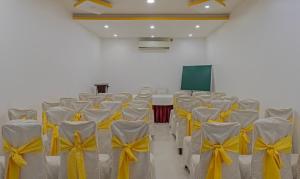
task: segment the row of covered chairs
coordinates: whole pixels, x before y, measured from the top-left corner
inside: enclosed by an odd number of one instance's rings
[[[59,148],[60,152],[58,157],[46,156],[42,139],[42,126],[35,120],[13,120],[2,126],[2,132],[5,155],[5,162],[1,158],[0,173],[0,177],[7,179],[21,178],[24,179],[64,179],[68,178],[89,179],[103,179],[107,178],[115,179],[124,178],[137,179],[142,178],[151,179],[155,178],[153,163],[153,158],[150,151],[149,125],[143,121],[127,121],[123,120],[114,122],[111,126],[112,139],[111,144],[112,151],[111,156],[111,161],[103,161],[103,157],[98,153],[97,137],[96,133],[97,129],[97,124],[92,121],[66,121],[62,122],[59,128],[60,137],[59,138]],[[108,162],[110,168],[107,168]]]

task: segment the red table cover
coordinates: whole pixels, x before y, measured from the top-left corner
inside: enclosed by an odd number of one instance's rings
[[[155,123],[168,123],[169,121],[170,113],[173,108],[173,105],[169,105],[165,106],[167,105],[162,106],[158,105],[153,105],[154,117]]]

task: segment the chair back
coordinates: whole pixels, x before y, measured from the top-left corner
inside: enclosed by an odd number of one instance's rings
[[[79,101],[89,101],[87,100],[91,97],[97,96],[96,95],[89,93],[80,93],[79,96]]]
[[[213,108],[217,108],[221,110],[221,112],[225,112],[231,109],[231,103],[232,105],[231,101],[227,100],[213,100],[212,99],[211,104]]]
[[[57,107],[61,105],[60,104],[58,101],[57,103],[43,102],[42,105],[42,111],[45,112],[49,109],[53,107]]]
[[[101,106],[106,109],[110,110],[112,114],[116,112],[121,111],[122,107],[122,103],[119,101],[103,101],[102,103],[101,101]]]
[[[207,175],[211,175],[222,172],[221,173],[222,176],[219,178],[226,179],[241,179],[239,167],[238,136],[239,136],[240,126],[238,123],[204,123],[202,130],[202,146],[200,150],[201,152],[200,162],[196,168],[196,175],[195,173],[196,178],[207,178],[207,176]],[[225,151],[221,154],[221,152],[218,148],[217,145],[222,145],[222,147]],[[221,155],[226,155],[231,160],[226,163],[225,159]],[[221,163],[220,171],[217,166],[217,165]],[[215,174],[214,176],[208,177],[209,178],[217,178]],[[215,167],[217,171],[213,171]],[[211,166],[211,168],[208,167]]]
[[[100,175],[99,163],[99,159],[97,147],[96,142],[96,123],[92,121],[65,121],[61,124],[60,128],[61,142],[63,140],[68,142],[69,147],[63,145],[62,142],[60,144],[62,150],[60,152],[60,160],[59,175],[59,179],[66,179],[71,177],[68,177],[68,168],[73,167],[76,172],[80,169],[80,165],[77,165],[82,155],[83,157],[83,162],[86,173],[86,179],[99,179]],[[81,146],[82,152],[77,152],[72,155],[72,151],[78,144],[78,137],[81,142],[79,143],[87,143],[87,140],[93,139],[91,143],[95,145],[90,145],[86,148],[82,147]],[[80,134],[77,137],[76,134]],[[63,149],[67,147],[69,149]],[[78,176],[73,178],[79,178]],[[83,146],[85,145],[80,145]]]
[[[282,144],[285,145],[285,143],[280,141],[292,135],[292,124],[288,121],[282,118],[272,117],[274,118],[258,119],[254,124],[254,130],[253,141],[255,141],[253,148],[253,152],[251,166],[251,177],[257,179],[261,179],[265,178],[264,173],[265,170],[270,172],[265,172],[270,176],[274,176],[276,173],[280,176],[277,178],[288,179],[293,179],[292,172],[290,161],[290,152],[282,151],[282,149],[286,150],[286,148],[281,146]],[[271,154],[274,152],[274,158],[278,158],[280,161],[281,169],[276,171],[277,167],[269,168],[271,165],[276,167],[276,164],[266,165],[266,156],[269,162],[273,161],[276,163],[269,154]],[[256,143],[264,143],[263,145],[269,145],[274,146],[275,151],[267,151],[268,147],[263,150],[257,150]],[[260,146],[263,144],[260,144],[259,148],[263,148]],[[262,142],[257,142],[260,140]],[[276,156],[277,151],[278,155]],[[290,144],[292,143],[290,140]]]
[[[92,96],[88,98],[89,103],[90,103],[88,108],[94,109],[98,109],[101,108],[101,102],[105,101],[105,96],[103,95],[98,95],[96,96]]]
[[[142,121],[126,121],[120,120],[122,121],[117,121],[113,123],[111,128],[113,137],[120,141],[122,145],[131,144],[135,143],[140,140],[145,139],[147,140],[147,143],[143,146],[148,148],[150,147],[149,140],[149,126]],[[129,179],[150,179],[150,154],[149,149],[143,152],[139,152],[133,148],[131,151],[137,160],[129,162]],[[121,158],[123,153],[128,154],[123,150],[126,150],[126,147],[117,146],[112,148],[112,179],[117,179],[119,174],[119,167]],[[138,147],[140,146],[135,146]]]
[[[60,105],[65,107],[73,109],[71,108],[73,108],[72,103],[78,101],[76,98],[60,98]]]
[[[27,164],[20,168],[19,177],[21,179],[43,179],[47,178],[47,167],[45,155],[43,150],[42,141],[42,129],[40,124],[35,120],[25,120],[27,121],[19,120],[10,121],[2,126],[2,133],[3,141],[13,148],[18,149],[18,147],[21,152],[21,157],[25,160]],[[5,160],[6,172],[7,170],[9,160],[13,164],[11,165],[15,165],[12,158],[10,158],[14,152],[10,152],[7,150],[5,150]],[[18,171],[11,170],[14,174]],[[37,148],[34,151],[33,148]],[[30,152],[24,152],[26,151],[32,151]],[[20,150],[23,146],[24,148]],[[24,146],[27,145],[27,147]]]
[[[141,100],[137,100],[135,99],[131,101],[128,105],[128,107],[135,108],[149,108],[149,102],[147,101]]]
[[[293,110],[292,108],[282,109],[281,109],[270,108],[265,111],[265,116],[266,118],[275,117],[279,117],[289,121],[293,122],[294,114]]]
[[[28,109],[10,109],[9,108],[8,113],[9,120],[16,120],[20,119],[25,120],[29,119],[30,120],[37,120],[37,112],[36,110]]]
[[[110,127],[111,123],[107,120],[110,120],[111,113],[110,112],[108,109],[101,109],[97,110],[93,109],[87,109],[84,114],[87,121],[92,121],[96,122],[97,126],[97,143],[99,151],[99,153],[104,154],[110,154],[111,152],[111,132]],[[104,124],[107,123],[108,121],[108,124]]]
[[[244,100],[240,100],[239,103],[239,109],[242,110],[250,110],[259,111],[260,105],[259,101],[258,101],[254,99],[242,99]]]
[[[129,107],[129,108],[124,109],[122,113],[123,120],[133,121],[142,120],[146,122],[148,122],[150,119],[150,112],[149,108],[133,108]]]

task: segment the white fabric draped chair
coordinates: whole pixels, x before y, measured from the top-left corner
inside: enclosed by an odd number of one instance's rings
[[[240,125],[237,123],[229,123],[207,123],[203,124],[202,129],[202,144],[198,151],[199,151],[200,155],[196,155],[199,157],[192,157],[191,175],[191,179],[202,179],[207,178],[207,174],[213,174],[214,172],[213,170],[209,171],[209,166],[217,166],[219,161],[221,163],[221,167],[222,179],[241,179],[239,168],[238,138],[240,129]],[[224,154],[219,148],[220,144],[224,150]],[[224,158],[225,154],[229,159]]]
[[[272,149],[275,153],[279,153],[281,163],[280,175],[282,179],[291,179],[293,178],[292,174],[292,170],[290,162],[291,161],[290,156],[290,152],[286,152],[282,151],[287,149],[281,145],[283,144],[282,139],[287,139],[286,141],[289,141],[290,145],[290,151],[292,144],[287,138],[293,134],[291,134],[292,128],[292,124],[284,119],[278,118],[270,118],[268,119],[261,119],[256,121],[254,127],[254,141],[259,141],[265,145],[276,145],[276,147]],[[264,163],[266,157],[272,158],[272,156],[269,156],[267,150],[263,150],[255,151],[255,145],[254,143],[254,148],[251,165],[251,174],[253,179],[264,179],[264,169],[266,166]],[[276,173],[276,170],[269,170],[268,173]],[[271,160],[276,160],[274,159],[268,159]]]
[[[178,100],[177,105],[175,111],[176,129],[175,135],[176,137],[176,146],[179,150],[180,155],[182,152],[183,145],[183,141],[184,137],[189,135],[188,132],[187,128],[188,128],[190,118],[192,117],[192,111],[194,108],[199,106],[199,101],[195,100],[192,98],[188,99],[182,99]]]
[[[212,100],[211,102],[211,106],[209,107],[217,108],[221,110],[220,117],[220,121],[222,122],[226,122],[229,118],[231,114],[231,112],[232,102],[228,100]]]
[[[102,104],[101,105],[102,107],[111,111],[111,113],[120,112],[121,112],[122,108],[122,103],[119,101],[104,101],[100,103]]]
[[[105,97],[104,95],[101,95],[97,96],[90,96],[88,99],[89,104],[88,108],[93,109],[100,109],[101,107],[101,102],[105,101]]]
[[[73,120],[74,115],[74,111],[68,108],[59,106],[57,107],[53,107],[49,109],[46,111],[47,121],[47,122],[43,124],[46,125],[46,131],[47,139],[45,143],[46,153],[49,155],[54,156],[59,154],[59,128],[62,122],[67,121]],[[51,147],[51,145],[58,145],[58,147],[56,149]]]
[[[5,159],[6,163],[5,164],[6,171],[9,166],[11,171],[11,172],[15,174],[19,173],[19,179],[47,179],[47,164],[43,148],[42,139],[42,129],[40,124],[35,120],[13,120],[15,121],[10,121],[2,126],[2,136],[4,141],[5,151]],[[19,156],[24,159],[27,164],[22,164],[20,168],[20,172],[18,172],[18,167],[15,161],[20,160]],[[16,149],[19,152],[15,152]],[[7,164],[10,162],[10,165]]]
[[[149,103],[148,101],[141,100],[137,100],[135,99],[131,101],[128,105],[128,107],[137,108],[150,108]]]
[[[232,122],[236,122],[240,124],[241,125],[240,138],[240,154],[243,155],[248,155],[252,153],[252,146],[253,142],[252,138],[253,134],[253,124],[259,117],[259,115],[257,111],[251,111],[240,110],[232,112],[229,121]]]
[[[97,96],[95,94],[87,93],[79,93],[79,101],[89,101],[87,100],[91,97]]]
[[[130,102],[130,100],[129,96],[128,96],[124,94],[115,94],[117,95],[113,95],[112,100],[115,101],[120,101],[122,104],[122,108],[126,108],[127,107],[129,102]]]
[[[148,123],[150,122],[150,112],[149,108],[133,108],[129,107],[125,109],[123,109],[122,114],[122,119],[125,120],[132,121],[136,121],[140,120],[144,121]]]
[[[45,112],[49,109],[53,107],[57,107],[61,105],[60,104],[59,102],[43,102],[42,105],[42,111]]]
[[[258,100],[252,99],[242,99],[244,100],[240,100],[239,103],[239,109],[242,110],[250,110],[259,111],[260,109],[260,102]]]
[[[67,98],[63,97],[65,98],[60,98],[60,105],[65,107],[70,108],[72,109],[73,105],[72,107],[72,103],[78,101],[76,98]]]
[[[97,125],[97,141],[99,156],[100,164],[99,162],[100,168],[100,179],[110,179],[111,169],[111,158],[110,156],[112,151],[111,146],[111,138],[112,140],[110,127],[112,122],[110,120],[111,112],[107,109],[98,109],[100,110],[94,109],[87,109],[84,114],[87,121],[94,121]]]
[[[278,117],[282,118],[291,122],[293,122],[294,118],[294,113],[292,108],[281,109],[269,108],[270,109],[266,109],[265,113],[265,117],[267,118],[274,117]]]
[[[173,97],[174,98],[173,101],[173,108],[170,113],[169,121],[170,129],[170,133],[175,136],[176,134],[176,127],[178,120],[177,122],[176,114],[175,110],[176,111],[178,101],[187,99],[188,100],[192,100],[192,97],[190,95],[186,95],[185,91],[181,91],[182,93],[177,92]]]
[[[59,175],[59,179],[65,179],[70,178],[69,174],[68,169],[72,168],[71,166],[73,162],[73,166],[75,171],[79,172],[81,166],[77,162],[81,161],[80,157],[83,157],[84,168],[85,168],[86,179],[100,179],[99,157],[98,152],[96,138],[96,123],[92,121],[76,121],[72,122],[70,121],[66,121],[61,124],[60,129],[61,143],[60,145],[62,149],[60,152],[60,160]],[[80,150],[75,153],[73,150],[79,146]],[[73,173],[75,179],[77,174],[77,172]],[[62,139],[66,144],[62,145]],[[95,145],[89,145],[93,143]]]
[[[133,98],[133,95],[130,93],[126,92],[122,92],[118,94],[126,95],[130,102]]]
[[[201,107],[197,107],[192,110],[192,118],[193,122],[192,125],[192,134],[193,135],[184,137],[183,146],[183,157],[185,164],[185,166],[189,169],[191,169],[191,161],[192,155],[200,154],[199,153],[199,149],[201,146],[201,138],[202,134],[201,129],[202,124],[211,120],[211,121],[218,120],[220,111],[220,109],[212,108]]]
[[[121,120],[113,123],[111,128],[112,130],[113,139],[112,166],[112,179],[118,179],[118,175],[123,176],[120,178],[129,179],[155,179],[155,174],[153,165],[154,161],[153,157],[150,153],[149,127],[144,121],[129,121]],[[123,170],[119,170],[120,164],[124,164]],[[129,174],[128,178],[124,175],[125,173]],[[134,156],[127,156],[131,154]],[[126,166],[128,166],[128,172]],[[124,159],[122,163],[122,158]]]
[[[30,120],[37,120],[37,111],[32,109],[9,109],[8,112],[8,116],[9,120],[16,120],[20,119],[25,120],[29,119]]]
[[[71,109],[74,110],[75,114],[74,116],[74,120],[81,121],[85,120],[84,117],[84,111],[90,106],[90,102],[86,101],[73,101],[75,102],[71,102]]]

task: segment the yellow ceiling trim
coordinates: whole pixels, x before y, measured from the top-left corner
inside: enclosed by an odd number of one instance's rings
[[[112,4],[110,2],[103,0],[81,0],[77,1],[74,5],[75,9],[76,8],[82,4],[83,3],[87,1],[89,1],[99,5],[102,6],[109,8],[112,8]]]
[[[73,19],[76,20],[111,20],[138,21],[167,21],[186,20],[229,20],[229,14],[217,15],[192,15],[194,14],[188,15],[184,14],[184,15],[138,15],[125,15],[127,14],[119,15],[102,15],[84,14],[73,14]]]
[[[209,0],[191,0],[189,3],[189,7],[190,7],[202,4],[211,1]],[[220,4],[224,6],[226,6],[225,1],[226,0],[213,0]]]

